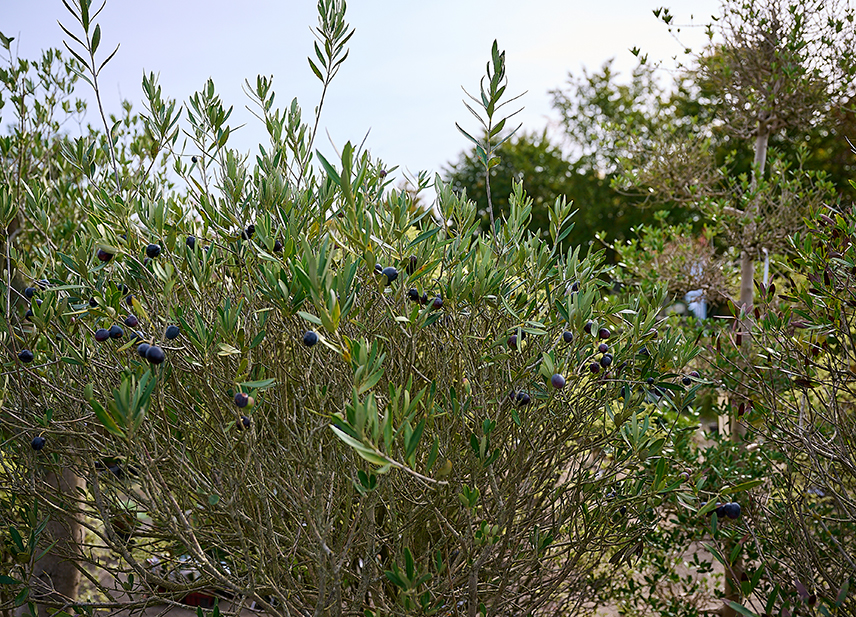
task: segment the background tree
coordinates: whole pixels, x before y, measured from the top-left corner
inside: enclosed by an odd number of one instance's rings
[[[515,182],[522,182],[527,194],[532,201],[531,229],[546,237],[549,230],[549,211],[558,199],[568,197],[577,212],[574,216],[574,227],[565,240],[570,245],[591,246],[598,231],[605,230],[612,239],[624,239],[630,236],[630,229],[645,222],[653,222],[653,213],[638,208],[640,198],[623,196],[610,186],[612,177],[589,165],[588,159],[569,160],[560,147],[551,143],[545,131],[541,133],[522,133],[503,143],[497,150],[498,163],[490,169],[490,180],[493,192],[493,204],[497,213],[509,214],[509,199]],[[456,191],[465,195],[478,205],[483,228],[488,227],[487,200],[484,171],[473,150],[462,154],[460,159],[444,170],[443,175]]]
[[[730,373],[753,393],[745,405],[744,421],[753,439],[764,444],[767,459],[778,467],[770,477],[770,491],[755,496],[753,507],[753,539],[770,578],[793,607],[818,605],[820,612],[846,614],[853,611],[854,600],[848,589],[856,578],[856,558],[851,547],[856,543],[856,506],[853,499],[856,471],[853,446],[856,406],[853,387],[856,364],[854,351],[853,276],[856,261],[853,204],[833,213],[822,207],[806,218],[806,229],[789,239],[791,250],[778,283],[760,287],[755,337],[766,352],[755,355],[749,365],[726,353],[717,357],[717,370]]]
[[[700,288],[711,295],[722,294],[734,298],[736,307],[751,308],[755,256],[761,249],[789,251],[788,235],[802,226],[804,216],[826,201],[836,203],[834,176],[845,191],[847,168],[831,167],[823,171],[824,155],[813,157],[805,143],[825,143],[830,133],[838,132],[837,152],[846,152],[846,142],[840,137],[853,117],[844,110],[852,99],[853,40],[852,13],[842,5],[826,5],[822,10],[810,3],[779,3],[725,2],[722,19],[710,27],[711,36],[721,34],[722,43],[710,47],[684,75],[670,98],[653,97],[646,104],[658,113],[631,113],[611,104],[613,88],[606,88],[606,94],[579,98],[598,102],[595,109],[619,113],[618,117],[602,114],[603,142],[617,144],[622,173],[621,190],[639,190],[655,208],[676,202],[698,210],[695,241],[692,227],[658,225],[640,230],[640,238],[625,246],[615,245],[628,268],[622,273],[647,288],[665,278],[678,293]],[[734,414],[733,429],[738,429],[737,414],[746,404],[747,389],[733,377],[733,368],[722,373],[715,367],[710,377],[716,384],[725,379],[734,407],[706,396],[721,412]],[[733,538],[726,560],[729,600],[737,601],[745,590],[740,580],[744,573],[739,546]],[[710,326],[687,334],[699,341],[704,334],[712,337],[708,361],[719,367],[723,349],[733,346],[735,337]],[[723,442],[703,458],[727,457],[734,446]],[[765,475],[742,455],[744,473]],[[654,13],[671,25],[672,15],[662,8]],[[567,120],[581,115],[572,102]],[[748,336],[736,337],[738,347],[748,344]],[[788,452],[778,451],[779,460],[789,460]],[[768,149],[771,142],[778,142],[778,151]],[[730,465],[716,464],[719,473]],[[737,269],[741,276],[728,276]],[[587,134],[596,140],[597,131]]]
[[[723,139],[738,141],[752,139],[752,169],[745,180],[735,175],[728,164],[734,156],[727,156],[724,171],[716,162],[712,128],[698,127],[688,131],[673,122],[653,139],[631,130],[623,185],[641,187],[668,200],[678,200],[701,208],[705,219],[726,221],[731,241],[741,252],[740,306],[751,307],[755,273],[754,263],[761,248],[771,249],[787,235],[780,232],[794,229],[812,201],[824,198],[824,188],[816,185],[826,179],[810,173],[804,177],[810,196],[801,203],[797,197],[802,191],[789,192],[781,186],[792,175],[779,173],[765,181],[770,137],[789,129],[803,132],[825,122],[830,115],[838,115],[853,95],[854,55],[853,14],[846,6],[833,2],[819,8],[812,3],[785,3],[778,0],[724,2],[720,19],[709,27],[711,41],[719,37],[697,60],[699,91],[716,93],[712,125],[719,125]],[[669,24],[672,15],[665,9],[654,12]],[[783,166],[796,166],[793,160]]]

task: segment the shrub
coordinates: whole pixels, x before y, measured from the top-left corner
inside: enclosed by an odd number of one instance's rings
[[[8,349],[31,348],[40,362],[26,365],[7,360],[2,429],[2,519],[9,533],[4,602],[77,610],[183,600],[190,591],[207,590],[240,603],[254,601],[271,614],[317,613],[426,614],[568,610],[591,598],[608,571],[634,554],[643,535],[657,524],[656,504],[680,483],[670,463],[672,432],[652,420],[659,413],[642,383],[653,376],[672,393],[663,404],[683,408],[686,392],[670,367],[688,362],[697,351],[678,337],[652,331],[663,296],[621,304],[605,293],[603,253],[558,249],[571,227],[570,206],[560,199],[550,211],[549,240],[526,231],[532,204],[518,184],[493,238],[481,233],[476,208],[436,177],[433,208],[417,209],[408,193],[390,187],[392,169],[347,143],[334,164],[313,153],[314,134],[295,100],[286,110],[275,108],[271,79],[261,77],[247,86],[271,137],[249,168],[247,158],[228,148],[229,115],[210,81],[178,110],[148,75],[142,136],[159,165],[168,165],[188,188],[180,192],[151,175],[138,180],[98,133],[76,143],[79,151],[109,164],[91,167],[70,204],[81,213],[79,233],[42,245],[35,256],[10,246],[11,264],[25,281],[48,278],[29,321],[7,304],[0,335]],[[116,579],[129,599],[110,602],[107,588],[95,584],[104,597],[89,603],[51,595],[37,573],[42,548]],[[344,3],[319,1],[319,58],[309,61],[326,88],[343,61],[352,31],[344,20]],[[9,184],[2,195],[42,237],[51,237],[49,203],[19,200],[23,186]],[[130,311],[140,333],[96,344],[92,333],[112,326]],[[85,0],[77,6],[83,45],[94,59],[96,37]],[[596,376],[590,372],[605,326],[614,363]],[[192,160],[177,147],[179,114],[185,110]],[[68,541],[75,524],[87,528],[84,544]],[[502,75],[504,58],[493,47],[493,76]],[[442,302],[411,302],[410,288]],[[33,174],[20,180],[30,189],[48,180]],[[554,372],[568,383],[561,391],[548,386]],[[47,437],[38,451],[30,446],[35,435]],[[305,345],[308,329],[321,344]]]

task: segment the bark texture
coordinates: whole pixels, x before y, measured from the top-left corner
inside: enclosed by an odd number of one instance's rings
[[[82,479],[67,468],[60,475],[50,472],[45,479],[45,483],[55,491],[57,509],[53,512],[40,541],[39,553],[53,542],[57,542],[46,555],[36,563],[30,597],[37,604],[39,617],[46,617],[50,613],[48,604],[53,605],[59,603],[63,605],[76,601],[80,585],[81,577],[76,561],[79,556],[83,539],[83,528],[77,516],[69,511],[73,498],[71,497],[78,487],[82,488],[86,485]]]

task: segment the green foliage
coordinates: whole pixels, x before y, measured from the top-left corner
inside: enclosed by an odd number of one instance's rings
[[[583,69],[581,77],[570,73],[565,87],[551,91],[553,106],[558,113],[565,143],[576,157],[581,168],[612,175],[617,170],[620,159],[626,152],[624,145],[630,136],[650,139],[657,135],[672,117],[697,115],[682,107],[693,102],[698,106],[692,112],[707,110],[702,102],[688,96],[684,90],[685,84],[679,80],[670,85],[673,91],[666,90],[661,84],[653,68],[642,63],[634,69],[627,84],[619,81],[619,74],[612,69],[613,60],[608,60],[599,70],[592,72]],[[694,130],[688,122],[683,122],[687,130]]]
[[[578,153],[580,164],[608,174],[619,191],[642,198],[637,203],[670,213],[663,220],[671,224],[692,222],[692,233],[713,242],[718,263],[705,276],[711,283],[719,266],[738,257],[728,254],[729,247],[746,247],[757,252],[760,246],[772,251],[786,247],[785,236],[800,228],[802,216],[823,199],[852,199],[854,194],[848,182],[855,163],[845,138],[854,123],[852,94],[843,81],[831,80],[826,104],[815,107],[810,119],[803,122],[784,122],[784,115],[768,126],[770,151],[762,159],[770,173],[753,174],[754,142],[738,130],[730,115],[737,108],[729,89],[737,87],[722,75],[715,79],[707,64],[728,52],[719,46],[701,55],[665,89],[656,81],[653,69],[642,63],[633,73],[628,83],[620,83],[608,62],[600,71],[570,78],[567,88],[553,92],[569,148]],[[670,286],[684,290],[703,287],[685,275],[679,283],[670,279]],[[828,50],[832,54],[854,53],[852,42],[843,32],[842,47]],[[758,73],[741,77],[763,83],[768,73],[758,67]],[[828,8],[838,20],[852,18],[844,8]],[[818,33],[803,24],[805,37],[816,37],[812,45],[822,46]],[[673,235],[680,236],[691,231],[683,226]],[[814,66],[821,62],[820,57],[809,60]],[[821,19],[818,15],[811,15],[811,24]],[[656,11],[664,19],[668,12]],[[740,68],[745,74],[751,67]]]
[[[664,284],[679,298],[691,291],[700,291],[700,297],[719,304],[739,296],[739,253],[736,247],[745,242],[754,247],[761,247],[775,258],[789,250],[789,234],[803,225],[801,215],[806,209],[841,200],[841,195],[826,173],[804,168],[808,152],[803,148],[796,153],[800,158],[793,167],[784,157],[784,153],[771,150],[768,176],[758,180],[754,188],[750,176],[743,174],[730,176],[725,165],[721,168],[723,196],[700,199],[698,205],[700,213],[705,215],[703,226],[689,223],[667,224],[670,211],[655,212],[656,223],[643,225],[635,229],[635,237],[624,242],[610,244],[625,267],[615,275],[623,283],[635,286],[647,293],[656,286]],[[745,204],[752,199],[758,215],[747,220],[742,211],[728,205],[734,198]]]
[[[821,5],[809,2],[782,2],[778,0],[730,0],[723,2],[720,17],[709,30],[711,44],[699,60],[700,78],[721,94],[720,110],[727,121],[726,129],[730,134],[743,138],[791,127],[806,128],[822,122],[823,114],[853,95],[852,83],[856,70],[856,35],[853,27],[855,14],[847,2],[831,2]]]

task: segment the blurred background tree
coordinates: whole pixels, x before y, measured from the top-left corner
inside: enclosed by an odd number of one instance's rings
[[[569,74],[566,85],[551,92],[559,130],[525,133],[502,144],[497,152],[501,162],[491,170],[496,210],[507,213],[511,182],[521,180],[533,200],[532,229],[546,230],[546,209],[562,194],[575,201],[576,226],[569,239],[572,244],[590,244],[598,231],[609,242],[631,239],[634,226],[655,223],[654,210],[668,211],[664,224],[688,223],[699,234],[711,213],[693,204],[703,194],[714,198],[735,193],[733,179],[751,175],[755,152],[755,141],[740,138],[747,130],[746,118],[735,120],[737,108],[729,80],[740,60],[723,45],[711,48],[666,78],[655,66],[642,62],[625,82],[614,69],[611,59],[593,73],[583,69],[581,75]],[[856,136],[855,95],[841,73],[829,82],[833,90],[810,104],[806,96],[766,102],[780,108],[789,101],[792,109],[768,127],[767,144],[772,156],[799,166],[800,173],[821,177],[836,187],[842,200],[856,198],[856,192],[848,182],[856,168],[847,140]],[[483,226],[487,229],[487,201],[483,174],[474,148],[464,152],[444,170],[444,178],[478,204]],[[852,40],[845,32],[828,34],[840,44],[840,64],[834,71],[850,71]],[[752,11],[765,3],[731,3],[723,5],[732,22],[751,18]],[[802,15],[803,40],[817,38],[819,23],[812,15]],[[848,23],[848,14],[836,5],[823,13],[839,25]],[[665,163],[651,167],[647,185],[641,176],[628,180],[656,161]],[[820,55],[804,68],[807,74],[820,69]],[[798,43],[782,40],[779,56]],[[669,11],[658,10],[659,18],[672,21]],[[786,70],[779,77],[796,80],[797,75]],[[764,71],[758,65],[755,79],[766,79]],[[834,59],[827,53],[824,60],[829,68]],[[734,33],[747,24],[732,23]],[[799,40],[799,32],[787,35]],[[812,86],[812,96],[820,96]]]
[[[633,227],[654,221],[653,212],[640,208],[643,197],[623,193],[614,187],[620,153],[618,146],[620,137],[612,128],[629,121],[652,130],[663,121],[657,117],[665,104],[660,100],[663,94],[650,68],[641,67],[633,73],[630,84],[619,83],[609,60],[598,72],[590,74],[584,70],[582,77],[569,76],[569,89],[552,91],[554,106],[559,113],[560,136],[552,139],[548,130],[522,134],[503,143],[498,150],[499,163],[491,172],[495,208],[501,213],[508,213],[508,199],[513,181],[522,181],[533,202],[531,228],[545,233],[548,227],[547,212],[557,198],[564,196],[573,201],[576,210],[575,227],[566,240],[572,245],[587,245],[593,243],[597,232],[605,231],[608,238],[618,240],[629,238]],[[444,178],[459,192],[466,190],[467,196],[478,204],[484,227],[488,224],[484,176],[474,148],[464,152],[444,170]],[[676,220],[683,220],[682,212],[675,210]]]
[[[549,210],[563,195],[574,202],[574,209],[578,211],[574,218],[575,226],[566,241],[569,245],[588,245],[594,242],[596,231],[608,229],[612,238],[627,238],[632,227],[653,220],[652,213],[638,208],[639,198],[622,195],[611,187],[612,176],[591,166],[588,159],[571,159],[558,145],[551,143],[546,130],[539,133],[523,133],[503,143],[498,150],[499,164],[491,169],[492,199],[497,212],[507,216],[513,183],[522,181],[526,191],[533,202],[530,229],[546,236],[549,228]],[[459,192],[466,190],[466,196],[476,202],[485,230],[489,224],[484,172],[473,150],[461,154],[459,160],[444,170],[445,179]]]

